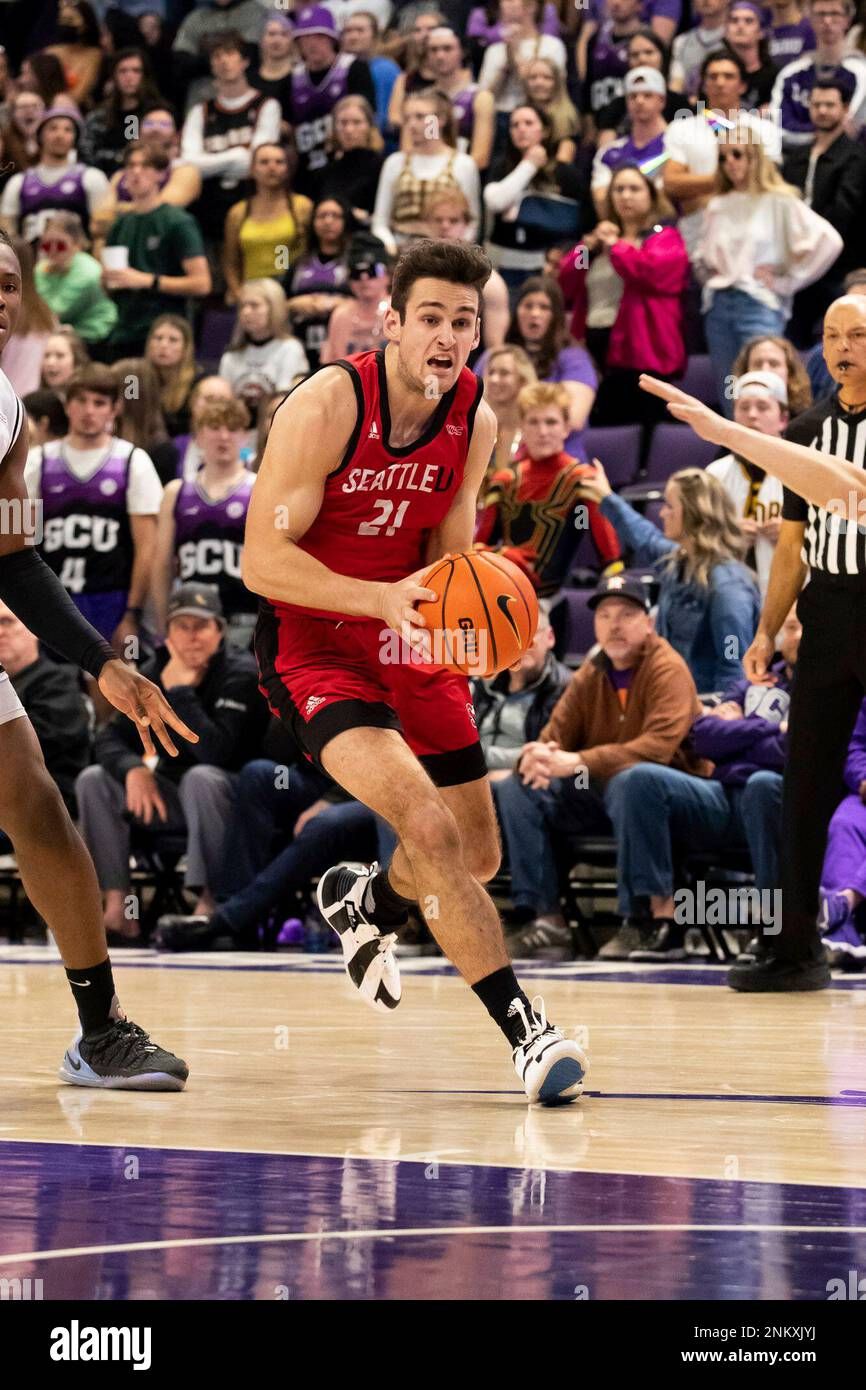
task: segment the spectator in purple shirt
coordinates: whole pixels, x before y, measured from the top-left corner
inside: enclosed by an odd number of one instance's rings
[[[535,367],[540,381],[564,383],[570,397],[570,432],[565,442],[565,452],[584,461],[583,433],[596,396],[598,378],[588,351],[570,341],[562,293],[558,284],[547,276],[534,276],[525,281],[518,298],[505,341],[523,347]],[[474,366],[476,374],[483,377],[488,353],[483,353]]]
[[[810,20],[804,16],[802,6],[795,0],[770,0],[771,17],[768,42],[769,57],[777,69],[799,59],[803,54],[816,48],[816,37]]]

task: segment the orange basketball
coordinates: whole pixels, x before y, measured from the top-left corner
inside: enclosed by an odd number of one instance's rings
[[[491,676],[510,666],[526,651],[534,636],[538,620],[538,605],[533,585],[525,573],[511,561],[494,552],[475,551],[457,553],[436,562],[418,582],[438,594],[437,600],[417,604],[432,638],[433,660],[438,664],[471,676]]]

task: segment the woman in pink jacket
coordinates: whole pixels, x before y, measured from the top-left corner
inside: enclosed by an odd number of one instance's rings
[[[578,341],[585,341],[603,376],[591,419],[592,424],[648,423],[664,417],[664,411],[637,386],[641,371],[667,378],[680,376],[686,367],[681,300],[689,272],[687,251],[679,231],[670,224],[676,215],[654,183],[635,164],[618,166],[608,189],[604,220],[560,262],[559,281],[572,312],[571,332]]]

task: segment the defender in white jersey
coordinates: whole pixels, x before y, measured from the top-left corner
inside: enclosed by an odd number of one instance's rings
[[[58,945],[79,1013],[80,1032],[65,1054],[59,1076],[70,1084],[113,1089],[182,1090],[188,1075],[186,1063],[152,1042],[146,1032],[124,1016],[116,997],[102,919],[101,897],[94,867],[47,770],[36,735],[5,671],[0,669],[0,822],[11,840],[27,896],[48,925]],[[193,743],[198,736],[176,717],[159,689],[117,658],[111,648],[78,612],[68,594],[38,553],[40,511],[30,503],[24,481],[29,436],[24,409],[6,376],[0,370],[0,598],[44,644],[92,674],[106,699],[138,724],[146,756],[155,753],[153,734],[170,754],[177,754],[167,725]],[[0,353],[16,325],[21,303],[21,268],[6,234],[0,231]]]

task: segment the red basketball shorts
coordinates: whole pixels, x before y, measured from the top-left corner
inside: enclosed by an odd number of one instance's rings
[[[306,755],[320,766],[322,749],[335,735],[358,726],[397,729],[438,786],[450,786],[477,780],[486,774],[486,765],[478,736],[468,678],[460,674],[409,659],[409,650],[396,633],[377,620],[342,621],[276,608],[262,601],[255,640],[260,687],[273,713],[288,726]]]

